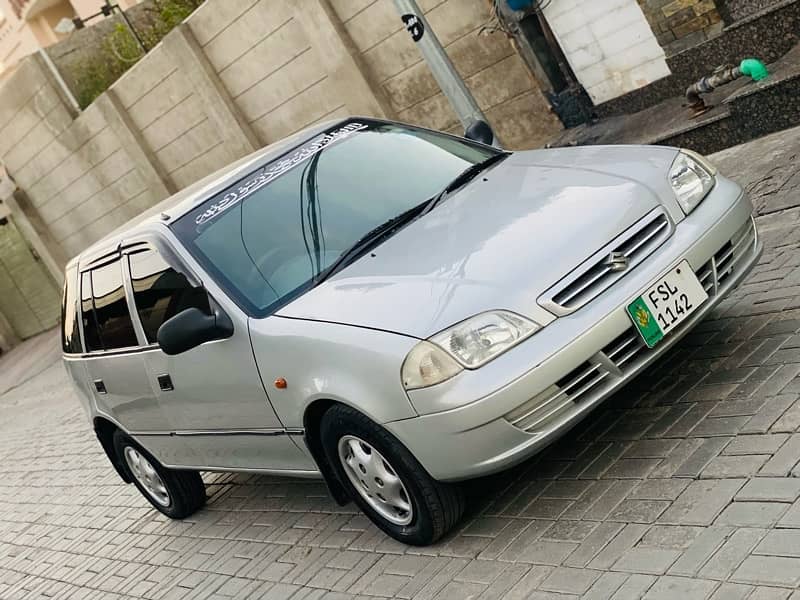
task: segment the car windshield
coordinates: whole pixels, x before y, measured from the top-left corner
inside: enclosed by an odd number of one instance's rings
[[[368,233],[431,199],[467,168],[498,154],[497,150],[456,137],[403,125],[362,120],[342,123],[299,146],[281,158],[258,169],[176,221],[172,228],[190,251],[238,303],[252,316],[264,316],[309,289],[317,278]]]

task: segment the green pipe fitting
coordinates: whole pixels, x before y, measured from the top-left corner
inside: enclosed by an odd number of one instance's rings
[[[743,75],[751,77],[753,81],[759,81],[765,79],[769,74],[767,67],[762,61],[754,58],[745,58],[740,65],[740,70]]]

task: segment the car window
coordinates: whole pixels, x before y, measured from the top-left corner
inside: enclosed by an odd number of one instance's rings
[[[111,263],[91,271],[92,293],[94,304],[94,309],[103,349],[108,350],[138,346],[138,342],[133,325],[122,281],[122,272],[119,259]]]
[[[132,254],[128,256],[136,309],[148,342],[152,343],[156,342],[158,329],[165,321],[188,308],[198,308],[206,314],[210,313],[208,298],[205,290],[201,287],[192,285],[184,274],[171,267],[158,251],[151,249]]]
[[[77,267],[66,270],[62,308],[62,316],[61,320],[62,324],[61,334],[62,340],[62,348],[64,353],[74,354],[83,352],[79,333],[78,300],[78,294]]]
[[[407,126],[365,121],[341,125],[307,142],[284,157],[263,167],[178,220],[172,227],[188,248],[219,282],[251,315],[264,316],[308,288],[316,276],[323,272],[364,235],[391,219],[425,203],[468,167],[497,154],[495,149],[443,134]]]
[[[84,341],[86,347],[86,351],[90,352],[103,349],[96,318],[93,301],[90,272],[84,272],[81,277],[81,308],[83,325]]]

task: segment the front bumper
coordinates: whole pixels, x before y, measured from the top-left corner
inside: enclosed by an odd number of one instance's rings
[[[421,391],[420,396],[437,394],[444,407],[460,394],[462,406],[427,415],[385,424],[411,451],[434,478],[444,481],[456,481],[494,473],[519,463],[553,442],[589,414],[591,410],[665,353],[705,317],[746,276],[763,251],[751,215],[752,205],[737,187],[725,186],[714,203],[714,194],[677,227],[671,238],[644,264],[584,308],[567,317],[560,318],[532,338],[478,371],[466,372],[448,383]],[[658,277],[686,258],[709,293],[709,299],[686,321],[653,349],[645,347],[624,308]],[[524,363],[538,365],[510,378]],[[478,391],[479,397],[463,402],[463,396]],[[719,196],[736,188],[734,199]],[[540,354],[549,344],[550,354]]]

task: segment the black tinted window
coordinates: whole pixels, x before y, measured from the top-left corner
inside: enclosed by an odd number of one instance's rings
[[[62,348],[65,353],[81,353],[82,349],[79,332],[78,309],[77,301],[78,297],[77,291],[78,287],[77,269],[73,268],[66,271],[62,309]]]
[[[82,273],[81,280],[81,307],[84,335],[84,339],[87,351],[102,350],[103,348],[98,329],[97,324],[93,301],[90,272]]]
[[[496,150],[444,134],[393,124],[356,121],[340,125],[307,142],[281,159],[263,167],[183,217],[173,227],[186,245],[224,287],[253,314],[262,316],[296,296],[368,232],[396,217],[424,204],[467,168],[496,154]]]
[[[159,253],[153,250],[146,250],[129,256],[129,260],[136,308],[148,342],[155,343],[158,330],[162,323],[185,309],[195,307],[206,313],[210,313],[207,295],[203,287],[193,287],[184,274],[179,272],[170,266]]]
[[[122,273],[119,260],[91,271],[93,297],[96,316],[103,348],[107,350],[137,346],[138,342],[134,330],[122,282]]]

